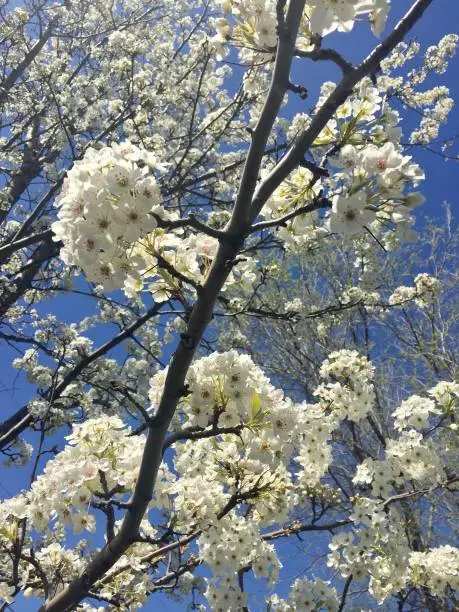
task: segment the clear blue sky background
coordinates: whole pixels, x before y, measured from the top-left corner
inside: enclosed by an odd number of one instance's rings
[[[422,190],[427,199],[426,204],[416,210],[418,228],[425,218],[440,215],[442,202],[449,201],[456,212],[459,187],[459,163],[454,161],[446,161],[436,154],[415,147],[410,153],[425,171],[426,177]],[[434,0],[423,19],[411,33],[410,38],[418,40],[423,48],[436,43],[444,34],[459,31],[459,0]],[[25,380],[23,375],[10,367],[11,360],[16,356],[13,351],[3,346],[0,358],[0,403],[2,420],[18,409],[32,397],[33,389]],[[309,99],[303,102],[291,94],[293,102],[297,111],[309,109],[314,102],[321,83],[325,80],[338,80],[339,74],[334,66],[324,63],[298,62],[294,68],[293,81],[306,87],[310,93]],[[325,46],[336,46],[352,63],[358,63],[376,43],[367,25],[356,26],[353,35],[334,34],[326,38]],[[308,567],[308,558],[306,554],[299,554],[298,547],[305,551],[308,547],[307,538],[304,543],[282,543],[284,566],[278,591],[285,594],[286,577],[302,575]],[[92,304],[77,296],[66,296],[39,307],[44,313],[50,309],[60,318],[70,323],[91,312]],[[0,466],[0,498],[8,497],[26,486],[28,476],[23,469],[6,469]],[[445,84],[451,89],[451,95],[455,100],[459,100],[459,59],[457,55],[451,62],[449,71],[426,85]],[[170,612],[184,610],[183,606],[161,597],[155,598],[145,606],[144,610],[164,610]],[[451,112],[449,124],[440,132],[440,138],[448,138],[459,134],[459,105]],[[394,0],[389,23],[394,23],[398,18],[412,4],[411,0]],[[406,136],[420,120],[413,111],[406,109],[403,113],[402,127]],[[37,601],[20,599],[10,608],[18,612],[37,610]],[[112,330],[98,329],[95,338],[97,344],[109,337]],[[323,547],[315,539],[315,554],[325,551],[325,541]],[[457,155],[459,148],[457,144],[448,153]]]

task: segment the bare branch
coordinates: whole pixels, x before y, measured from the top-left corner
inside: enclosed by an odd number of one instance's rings
[[[344,75],[352,71],[353,67],[351,63],[346,60],[340,53],[333,49],[327,49],[317,48],[310,51],[305,51],[297,49],[295,51],[295,56],[304,58],[308,58],[314,61],[330,61],[336,64],[341,70]]]
[[[40,232],[38,232],[24,238],[17,240],[6,245],[7,246],[0,247],[0,263],[2,263],[13,253],[23,248],[36,244],[40,242],[45,242],[50,243],[52,239],[53,234],[52,230],[48,229]]]
[[[344,609],[347,596],[350,586],[351,583],[353,579],[352,573],[351,575],[349,575],[344,586],[340,604],[338,610],[338,612],[342,612]]]
[[[42,35],[35,44],[25,56],[22,61],[18,64],[16,68],[12,70],[0,86],[0,104],[4,103],[10,90],[18,79],[32,62],[44,46],[51,35],[51,32],[55,22],[51,20]]]
[[[191,227],[205,234],[218,239],[225,239],[226,233],[223,231],[213,228],[198,220],[195,216],[190,214],[187,218],[184,218],[173,220],[164,219],[155,213],[151,215],[157,220],[158,227],[168,229],[173,229]]]

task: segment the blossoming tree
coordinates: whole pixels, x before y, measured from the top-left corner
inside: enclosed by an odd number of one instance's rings
[[[0,340],[15,351],[14,365],[33,387],[28,402],[0,423],[0,447],[8,465],[27,472],[24,488],[0,503],[0,593],[3,609],[24,595],[41,599],[41,610],[136,609],[167,595],[194,609],[259,610],[429,609],[454,609],[459,578],[459,549],[455,548],[453,520],[457,454],[456,409],[459,395],[449,317],[454,241],[446,222],[442,232],[429,230],[430,267],[408,266],[410,242],[416,242],[414,209],[425,201],[419,187],[426,176],[407,149],[432,145],[453,106],[447,87],[435,83],[454,54],[459,36],[446,33],[436,45],[424,49],[408,36],[433,0],[416,0],[394,26],[389,0],[224,0],[183,2],[127,0],[109,4],[69,0],[64,3],[2,3],[0,8],[3,61],[1,79]],[[355,66],[326,39],[335,32],[351,38],[358,27],[370,28],[375,47]],[[338,81],[324,81],[306,113],[307,78],[292,82],[313,63],[334,66]],[[307,537],[312,546],[300,552],[308,571],[291,572],[279,544]],[[404,107],[416,108],[421,118],[409,135],[399,125]],[[71,304],[77,295],[85,304],[83,314]],[[413,70],[409,63],[420,55],[423,63]]]

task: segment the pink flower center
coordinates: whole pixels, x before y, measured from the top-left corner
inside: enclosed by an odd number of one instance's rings
[[[77,203],[72,204],[71,208],[72,212],[76,214],[80,214],[83,210],[83,205],[79,202],[75,202]]]
[[[95,477],[96,473],[96,471],[94,467],[92,466],[88,466],[85,471],[86,475],[86,477],[91,479]]]
[[[387,169],[387,162],[385,159],[381,158],[377,160],[377,166],[379,170],[383,171]]]

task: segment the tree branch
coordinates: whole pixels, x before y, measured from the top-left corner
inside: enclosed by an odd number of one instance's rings
[[[22,61],[18,64],[16,68],[12,70],[0,86],[0,104],[4,103],[8,95],[9,91],[14,85],[17,80],[32,62],[44,46],[51,35],[51,31],[56,20],[51,20],[40,38],[25,56]]]
[[[8,257],[13,253],[21,249],[39,242],[46,242],[50,243],[52,240],[53,233],[51,229],[50,229],[35,233],[24,238],[17,240],[6,245],[0,248],[0,263],[5,262]]]
[[[250,233],[254,233],[269,228],[274,227],[285,226],[287,222],[303,214],[309,213],[324,207],[329,208],[330,204],[328,200],[322,198],[318,198],[311,203],[289,213],[281,217],[267,221],[255,223],[250,229]]]
[[[380,64],[412,28],[421,17],[433,0],[416,0],[412,6],[402,18],[388,37],[372,51],[359,66],[346,72],[341,81],[318,111],[309,127],[302,133],[280,161],[260,184],[254,194],[252,205],[252,213],[254,217],[258,215],[266,202],[274,191],[301,162],[305,154],[336,111],[346,100],[352,92],[353,88],[367,75],[375,73],[378,69]]]
[[[353,67],[351,63],[346,60],[340,53],[333,49],[327,49],[317,48],[310,51],[295,50],[295,56],[304,58],[308,58],[315,62],[318,61],[330,61],[336,64],[341,70],[344,75],[352,71]]]
[[[345,584],[344,587],[342,595],[340,604],[338,610],[338,612],[342,612],[344,609],[347,596],[350,586],[351,583],[353,579],[353,575],[351,573],[347,579]]]
[[[223,239],[227,236],[225,232],[211,227],[200,221],[193,215],[191,213],[187,218],[172,220],[164,219],[155,213],[151,215],[157,220],[158,227],[168,229],[174,229],[187,227],[191,227],[202,233],[217,239]]]
[[[107,572],[135,540],[142,519],[151,499],[158,470],[162,460],[162,449],[169,425],[181,396],[188,370],[205,329],[210,321],[216,300],[231,270],[231,265],[243,243],[244,237],[252,220],[249,216],[249,205],[256,183],[266,144],[289,82],[290,67],[297,33],[304,7],[304,0],[291,0],[285,20],[290,34],[280,37],[271,87],[254,134],[245,165],[238,195],[227,231],[234,240],[221,242],[214,260],[191,313],[186,331],[187,341],[181,340],[172,358],[166,378],[163,392],[154,421],[155,425],[150,427],[130,508],[126,512],[121,528],[114,538],[97,554],[78,578],[74,580],[40,609],[44,612],[65,611],[83,599],[92,585]]]
[[[183,336],[172,358],[154,424],[150,427],[134,492],[120,529],[112,541],[96,554],[80,576],[74,580],[40,609],[44,612],[62,611],[73,607],[85,597],[92,585],[104,575],[124,553],[137,537],[141,522],[153,494],[155,482],[162,459],[162,451],[167,432],[183,390],[187,373],[203,334],[212,316],[214,305],[231,269],[231,264],[242,246],[246,233],[267,199],[284,178],[299,164],[305,153],[338,107],[346,100],[355,84],[365,75],[374,71],[381,61],[403,37],[420,17],[432,0],[418,0],[384,43],[375,49],[359,68],[346,75],[319,111],[308,130],[302,134],[296,143],[256,191],[256,186],[267,141],[289,83],[289,77],[296,37],[304,8],[305,0],[291,0],[285,18],[285,32],[279,32],[279,41],[270,89],[252,138],[234,208],[227,230],[233,240],[220,243],[217,253],[192,310],[186,330],[186,343]]]
[[[349,520],[344,520],[342,521],[337,521],[333,523],[318,525],[313,523],[311,524],[305,524],[293,523],[291,526],[262,535],[264,540],[268,541],[297,534],[303,532],[328,531],[331,532],[335,529],[351,524],[353,522]]]
[[[157,303],[143,315],[107,342],[102,345],[79,362],[75,366],[64,378],[57,386],[54,390],[50,389],[48,395],[50,401],[54,401],[60,397],[64,391],[81,373],[86,368],[92,363],[129,337],[146,322],[154,316],[159,313],[162,303]],[[9,444],[33,422],[33,417],[28,411],[27,406],[24,406],[11,417],[0,425],[0,450]]]
[[[4,301],[0,303],[0,320],[5,314],[9,308],[29,290],[36,275],[39,271],[43,263],[48,261],[59,253],[59,246],[55,243],[49,242],[45,242],[36,249],[27,262],[22,271],[14,282],[14,290],[9,293]]]

